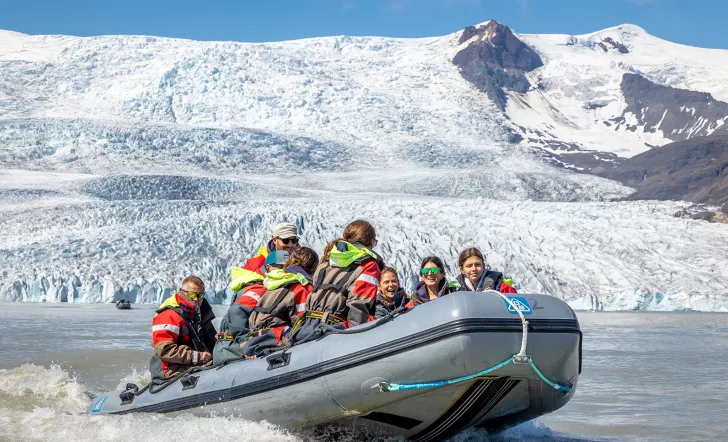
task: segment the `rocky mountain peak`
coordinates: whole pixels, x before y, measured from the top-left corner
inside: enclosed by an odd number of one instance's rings
[[[458,66],[463,77],[489,96],[502,111],[505,107],[506,98],[504,90],[511,90],[524,93],[531,87],[524,74],[544,65],[537,53],[515,35],[510,28],[494,20],[492,20],[482,25],[466,27],[460,38],[460,44],[469,42],[467,46],[455,55],[453,63]]]
[[[466,27],[461,35],[459,42],[461,44],[466,42],[477,35],[482,40],[486,40],[491,41],[500,39],[501,41],[509,37],[515,37],[509,27],[500,23],[494,19],[479,25]]]

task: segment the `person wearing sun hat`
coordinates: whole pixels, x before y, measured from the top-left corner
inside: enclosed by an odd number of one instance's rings
[[[258,254],[246,261],[242,268],[249,271],[257,273],[264,277],[266,260],[269,254],[274,251],[285,251],[289,254],[298,246],[300,238],[298,234],[298,230],[295,224],[286,222],[276,224],[272,232],[272,236],[266,247],[262,247],[258,250]]]

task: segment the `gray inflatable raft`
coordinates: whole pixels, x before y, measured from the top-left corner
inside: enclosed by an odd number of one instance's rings
[[[190,413],[197,415],[229,415],[255,421],[265,421],[292,429],[340,421],[376,428],[386,433],[421,441],[444,439],[468,427],[479,426],[496,431],[559,409],[568,402],[574,393],[581,368],[581,332],[575,314],[565,302],[551,296],[536,294],[509,295],[510,303],[495,293],[459,292],[438,299],[396,316],[378,325],[370,323],[347,330],[346,334],[331,334],[257,360],[240,360],[188,374],[153,393],[150,388],[138,390],[130,384],[127,390],[101,394],[91,401],[87,412],[94,414],[121,414],[141,412]],[[527,322],[527,339],[523,335],[523,317]]]

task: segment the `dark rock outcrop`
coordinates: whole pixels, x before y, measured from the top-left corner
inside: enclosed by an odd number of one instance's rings
[[[531,86],[524,74],[542,66],[543,62],[538,55],[527,45],[516,37],[510,28],[492,20],[486,24],[477,27],[471,26],[465,29],[460,38],[460,44],[477,37],[463,49],[455,55],[453,62],[459,69],[462,76],[468,81],[487,94],[501,110],[505,110],[506,98],[504,90],[511,90],[521,93],[527,92]]]
[[[638,126],[643,126],[646,132],[662,131],[665,137],[674,141],[684,140],[695,137],[721,133],[728,133],[728,104],[714,99],[710,94],[668,87],[656,84],[638,74],[625,73],[622,78],[621,87],[627,106],[622,116],[613,120],[617,128],[625,126],[627,130],[636,130]],[[627,113],[632,113],[637,119],[638,125],[629,125],[625,117]]]
[[[727,214],[721,210],[719,211],[707,210],[710,208],[703,204],[695,204],[683,208],[672,215],[675,217],[685,219],[690,219],[710,222],[711,223],[721,223],[728,224],[728,214]]]
[[[715,135],[706,137],[700,137],[655,148],[629,159],[610,171],[598,174],[618,181],[637,190],[629,199],[684,200],[700,203],[719,205],[728,203],[728,135]]]
[[[608,43],[615,49],[619,52],[623,54],[629,53],[629,51],[627,47],[623,44],[614,40],[610,37],[607,37],[603,39],[603,41]]]

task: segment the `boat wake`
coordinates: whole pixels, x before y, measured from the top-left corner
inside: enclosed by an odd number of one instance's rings
[[[364,441],[396,441],[400,439],[377,435],[359,427],[343,425],[335,425],[291,432],[264,422],[259,423],[232,417],[199,417],[184,413],[174,416],[155,414],[141,414],[93,416],[85,413],[88,401],[89,388],[80,381],[78,375],[55,364],[48,367],[31,364],[25,364],[19,367],[0,371],[0,433],[6,441],[65,441],[69,440],[86,441],[166,441],[194,437],[204,434],[206,439],[219,441],[300,441],[337,440],[349,442]],[[498,435],[489,435],[485,430],[471,429],[451,438],[452,442],[510,442],[524,440],[577,442],[582,439],[556,433],[543,424],[536,421],[520,425]],[[129,381],[141,385],[148,381],[149,373],[134,369],[119,382],[119,389]]]
[[[87,387],[79,381],[78,377],[56,365],[45,367],[30,364],[26,364],[19,367],[7,370],[0,370],[0,432],[2,440],[19,441],[96,441],[100,440],[115,441],[165,441],[186,439],[204,434],[206,440],[227,441],[299,441],[303,438],[271,425],[224,417],[198,417],[183,414],[173,417],[162,415],[88,416],[85,412],[88,402]],[[128,382],[143,382],[149,375],[135,370],[122,380],[121,384]]]

